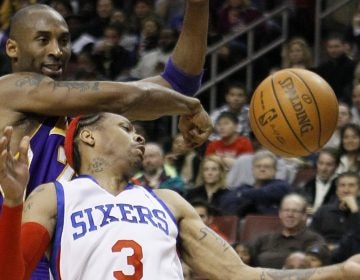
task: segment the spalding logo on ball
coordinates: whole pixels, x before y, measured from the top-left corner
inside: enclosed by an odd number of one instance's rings
[[[315,73],[308,70],[291,68],[278,71],[264,79],[256,89],[251,99],[249,117],[250,121],[250,125],[258,141],[265,147],[276,154],[287,157],[305,156],[314,153],[324,145],[329,139],[336,128],[338,116],[338,103],[335,95],[331,87],[325,80]]]

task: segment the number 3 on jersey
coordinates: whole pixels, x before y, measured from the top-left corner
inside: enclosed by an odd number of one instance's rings
[[[129,256],[127,256],[127,264],[134,267],[134,273],[131,275],[126,275],[121,271],[114,271],[113,274],[115,278],[115,279],[122,280],[138,280],[142,279],[143,275],[143,265],[141,261],[143,257],[143,254],[141,246],[139,244],[132,240],[119,240],[113,245],[112,250],[112,252],[120,252],[124,249],[126,248],[130,248],[133,250],[133,254]]]

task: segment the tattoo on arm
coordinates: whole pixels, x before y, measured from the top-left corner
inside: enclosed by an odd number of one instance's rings
[[[207,237],[208,236],[213,236],[218,243],[223,247],[223,252],[227,251],[230,247],[230,245],[223,239],[217,234],[209,228],[207,227],[203,227],[205,228],[201,228],[200,231],[200,232],[204,235],[200,237],[199,240],[200,241]]]
[[[38,86],[40,83],[45,77],[42,75],[36,74],[31,75],[25,76],[16,80],[15,85],[17,87],[21,87],[19,88],[26,86]]]
[[[271,277],[271,279],[282,280],[309,280],[311,276],[312,276],[318,273],[321,273],[321,269],[306,269],[300,270],[296,269],[288,270],[279,270],[267,269],[263,269],[260,278],[260,280],[265,280],[267,275]]]
[[[89,90],[94,91],[99,91],[99,82],[93,82],[69,81],[55,81],[54,84],[54,89],[63,87],[67,88],[68,92],[70,90],[78,90],[81,92],[85,92]]]
[[[33,192],[32,191],[26,200],[25,203],[23,211],[25,213],[29,211],[32,207],[34,203],[33,200],[33,195],[34,197],[35,193],[39,193],[45,190],[45,187],[43,186],[42,186],[35,188],[35,190]]]

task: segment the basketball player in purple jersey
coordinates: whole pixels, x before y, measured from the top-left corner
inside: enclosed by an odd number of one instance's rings
[[[80,176],[71,181],[54,182],[41,185],[28,198],[23,207],[23,198],[28,176],[27,159],[28,137],[23,138],[19,148],[20,154],[17,160],[8,150],[11,134],[11,127],[7,127],[0,141],[0,184],[4,187],[5,198],[2,216],[0,218],[0,275],[6,280],[18,280],[27,279],[36,265],[37,261],[44,253],[52,257],[52,271],[55,279],[78,279],[179,280],[183,279],[176,243],[178,239],[184,261],[198,274],[207,279],[220,280],[232,280],[243,279],[266,280],[292,279],[303,280],[351,280],[360,279],[360,254],[354,256],[342,263],[330,266],[303,270],[280,270],[249,267],[243,263],[233,248],[219,236],[203,224],[202,220],[190,204],[174,191],[162,189],[154,189],[129,184],[129,179],[137,170],[143,159],[145,141],[134,129],[130,122],[124,117],[109,113],[74,118],[70,123],[65,142],[65,148],[68,161]]]
[[[188,0],[185,15],[183,29],[171,58],[161,76],[153,77],[142,81],[125,83],[101,81],[88,82],[74,81],[60,81],[64,76],[71,52],[68,26],[60,14],[48,6],[36,4],[28,6],[18,11],[12,19],[9,39],[6,44],[6,52],[11,60],[13,74],[0,77],[0,130],[9,125],[13,126],[13,145],[9,148],[14,152],[24,134],[31,136],[29,153],[30,169],[30,178],[27,190],[27,195],[39,184],[62,178],[70,179],[74,172],[67,166],[63,148],[64,132],[66,128],[66,116],[104,111],[123,114],[132,119],[151,120],[166,115],[181,115],[179,127],[189,145],[195,146],[204,142],[211,131],[211,123],[208,116],[197,99],[178,93],[177,91],[190,95],[196,92],[200,84],[206,46],[208,18],[208,0]],[[49,279],[38,274],[35,279]]]

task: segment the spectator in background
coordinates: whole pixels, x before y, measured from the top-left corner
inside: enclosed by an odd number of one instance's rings
[[[224,1],[223,5],[218,11],[218,25],[217,29],[220,34],[225,34],[229,33],[234,25],[232,12],[235,10],[242,11],[245,16],[242,18],[243,24],[248,24],[261,16],[261,12],[256,9],[250,5],[250,1],[246,0],[228,0]]]
[[[130,31],[134,33],[139,35],[141,32],[142,27],[143,23],[143,20],[147,18],[154,18],[161,22],[161,19],[155,12],[152,0],[135,0],[133,4],[132,11],[132,12],[128,18],[129,19],[129,23]]]
[[[352,121],[352,116],[350,108],[350,106],[346,103],[340,101],[338,105],[339,110],[337,124],[336,128],[332,135],[328,141],[324,146],[326,147],[330,147],[339,148],[340,143],[341,141],[340,136],[342,127],[344,127],[344,126]]]
[[[150,52],[155,50],[158,46],[160,34],[162,29],[162,26],[160,22],[157,18],[153,17],[149,17],[142,20],[141,25],[141,30],[139,36],[138,44],[137,49],[137,57],[139,58]]]
[[[248,265],[250,265],[252,264],[251,259],[250,250],[248,244],[242,243],[237,243],[233,245],[233,246],[235,250],[243,262],[244,263]]]
[[[338,150],[334,148],[322,148],[318,153],[316,164],[316,170],[315,177],[309,181],[305,183],[305,185],[300,188],[296,189],[296,191],[305,197],[309,205],[307,211],[308,215],[313,215],[321,205],[329,203],[336,198],[336,176],[337,178],[336,170],[340,162],[340,155]]]
[[[356,254],[360,253],[360,229],[357,225],[353,225],[353,230],[342,237],[337,247],[332,251],[331,258],[331,263],[339,263]]]
[[[328,56],[328,60],[322,63],[317,67],[314,70],[328,82],[333,89],[339,101],[342,101],[348,104],[352,103],[351,102],[351,94],[349,90],[352,86],[354,76],[355,62],[346,55],[345,50],[345,42],[343,36],[339,34],[331,34],[325,41],[326,52]]]
[[[252,165],[252,171],[255,181],[253,185],[242,185],[232,190],[228,193],[223,201],[223,209],[230,213],[236,214],[241,218],[249,214],[276,215],[281,201],[285,195],[292,191],[290,184],[283,180],[275,179],[275,177],[277,166],[277,157],[269,151],[259,150],[261,151],[256,152],[253,158]]]
[[[250,185],[254,184],[255,180],[252,173],[252,161],[254,156],[253,152],[239,155],[234,162],[227,175],[227,184],[230,189],[232,189],[244,184]],[[278,179],[284,180],[290,184],[291,184],[296,174],[298,164],[299,164],[298,160],[277,156],[277,165],[275,178]],[[249,138],[253,146],[255,152],[261,150],[265,150],[258,141],[252,131]]]
[[[306,256],[304,252],[300,251],[297,251],[290,253],[286,258],[284,262],[283,269],[300,269],[307,268],[307,265],[305,259]]]
[[[93,46],[96,41],[96,38],[85,31],[86,29],[85,19],[83,16],[75,14],[71,14],[73,15],[68,15],[65,19],[68,25],[72,43],[71,50],[73,55],[77,56],[80,52],[85,51],[91,51],[91,50]]]
[[[200,166],[199,175],[196,183],[196,187],[187,191],[186,198],[190,203],[195,200],[200,200],[208,202],[211,207],[215,210],[217,214],[227,214],[222,206],[221,207],[223,198],[229,191],[226,185],[226,172],[225,167],[221,158],[215,155],[210,156],[206,156],[202,161]]]
[[[76,69],[74,73],[74,79],[77,80],[86,80],[90,81],[101,80],[105,80],[105,76],[102,74],[102,70],[98,65],[97,61],[93,55],[90,51],[82,51],[77,55],[76,62]]]
[[[71,3],[70,5],[70,1],[64,0],[53,0],[51,1],[50,1],[49,5],[57,11],[65,18],[73,14],[73,9]]]
[[[211,208],[210,204],[205,201],[201,200],[193,200],[191,204],[202,220],[204,224],[210,228],[225,240],[229,243],[229,239],[227,237],[218,226],[213,223],[213,220],[214,212]]]
[[[145,150],[142,165],[142,170],[135,174],[136,175],[132,178],[132,182],[139,185],[146,186],[156,189],[160,188],[171,189],[177,192],[182,195],[186,194],[185,193],[185,185],[181,177],[179,176],[174,168],[165,163],[164,152],[161,146],[156,143],[152,143],[148,142],[150,143],[145,144]]]
[[[166,158],[166,163],[172,166],[176,169],[178,173],[184,181],[188,188],[194,187],[197,176],[202,158],[202,154],[200,152],[198,148],[190,148],[186,147],[184,139],[181,134],[176,134],[172,140],[170,151],[166,153],[165,160]]]
[[[341,173],[349,171],[358,172],[360,171],[360,125],[352,123],[350,123],[341,128],[340,135],[340,153],[341,157],[339,166],[336,172],[340,174]]]
[[[138,36],[130,31],[129,22],[127,15],[124,10],[116,9],[115,9],[112,14],[110,19],[110,23],[113,24],[119,25],[123,27],[123,34],[120,40],[120,45],[124,47],[125,49],[131,53],[133,58],[136,59],[137,55],[137,51],[138,41],[139,40]]]
[[[308,69],[312,67],[312,59],[311,50],[308,44],[304,38],[299,37],[295,37],[290,40],[284,47],[282,53],[282,68],[299,68]]]
[[[225,164],[228,169],[232,166],[235,160],[239,155],[247,153],[253,153],[253,148],[252,143],[248,137],[242,136],[237,132],[238,120],[237,116],[231,112],[222,112],[217,119],[215,125],[220,138],[219,140],[214,140],[209,142],[206,148],[205,155],[212,155],[214,154],[220,156],[223,160]]]
[[[352,122],[355,123],[360,124],[360,83],[354,86],[352,93],[352,108],[351,106]],[[359,63],[357,67],[360,71],[360,65]]]
[[[86,32],[98,39],[104,34],[104,30],[106,26],[110,23],[110,19],[112,14],[114,10],[114,5],[112,0],[97,0],[96,7],[96,13],[95,17],[92,18],[88,24],[86,24]]]
[[[254,266],[260,266],[272,268],[282,268],[288,255],[293,252],[298,251],[304,251],[309,247],[315,244],[325,244],[324,239],[318,234],[313,232],[306,227],[307,214],[306,213],[307,204],[305,199],[301,196],[297,194],[289,194],[284,197],[281,202],[281,206],[278,213],[283,227],[281,232],[265,233],[264,235],[257,237],[254,241],[250,243],[250,250],[252,259],[254,262]]]
[[[222,112],[228,111],[237,115],[238,121],[237,131],[240,135],[249,136],[250,131],[249,120],[249,113],[248,98],[246,90],[244,85],[239,83],[231,83],[226,87],[225,94],[225,104],[211,112],[210,116],[214,124]],[[210,137],[211,141],[212,140],[220,138],[216,130]]]
[[[140,79],[156,75],[162,72],[164,68],[166,62],[170,56],[179,35],[173,29],[165,28],[160,31],[157,47],[156,48],[145,53],[144,55],[140,56],[136,66],[131,70],[131,75],[133,78]]]
[[[131,54],[124,48],[120,46],[120,42],[122,34],[122,27],[114,24],[109,24],[104,28],[104,32],[102,38],[97,41],[94,46],[93,50],[93,54],[101,67],[104,76],[111,80],[121,80],[121,77],[129,77],[129,72],[134,63],[131,59]]]
[[[157,14],[162,18],[165,23],[166,26],[169,27],[173,21],[179,18],[179,17],[182,18],[182,12],[180,12],[184,10],[184,8],[186,0],[159,0],[155,1],[155,8],[156,14]]]
[[[332,250],[337,247],[342,237],[359,227],[360,223],[360,218],[358,197],[359,187],[359,176],[353,172],[346,172],[339,175],[337,180],[336,193],[337,199],[332,203],[322,206],[316,211],[309,227],[323,236],[328,244],[330,249]]]
[[[358,59],[359,58],[360,50],[360,11],[356,11],[353,16],[352,19],[351,26],[348,27],[345,33],[346,33],[345,37],[347,42],[349,42],[351,47],[351,52],[356,55],[354,55],[354,59]]]
[[[315,244],[315,245],[308,247],[305,252],[305,261],[307,265],[307,267],[312,268],[316,268],[328,265],[330,264],[331,253],[327,245]]]

